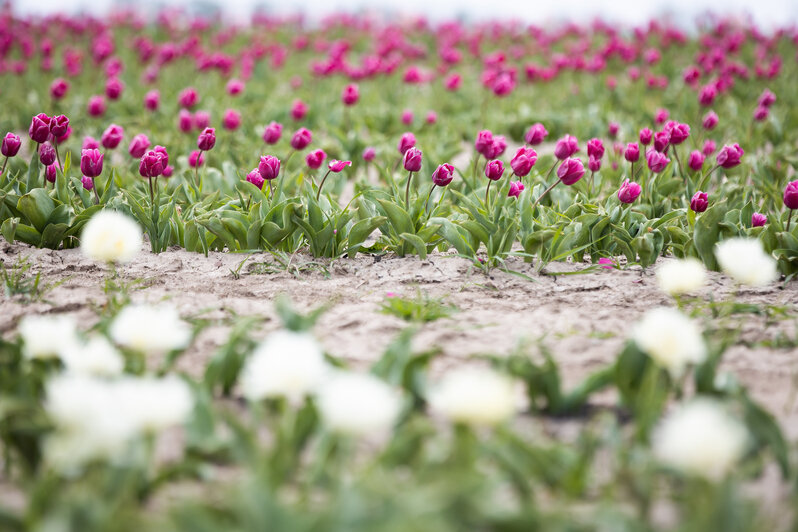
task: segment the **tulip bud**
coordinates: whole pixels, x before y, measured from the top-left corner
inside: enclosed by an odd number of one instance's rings
[[[29,129],[29,135],[32,140],[40,144],[46,142],[50,134],[50,118],[45,113],[41,113],[34,116],[33,115]]]
[[[178,97],[178,102],[181,107],[189,109],[193,108],[197,104],[199,100],[198,94],[194,88],[188,87],[181,91]]]
[[[261,156],[259,165],[258,166],[258,170],[263,179],[268,181],[274,179],[279,176],[281,163],[278,158],[270,155]]]
[[[537,160],[537,154],[535,150],[531,148],[520,147],[511,161],[510,165],[515,175],[521,177],[528,175]]]
[[[359,99],[359,89],[357,84],[349,84],[343,89],[342,96],[342,102],[347,106],[351,106],[357,103]]]
[[[222,124],[224,128],[231,131],[235,130],[239,128],[241,123],[241,115],[238,111],[231,109],[227,109],[224,114]]]
[[[653,133],[651,129],[647,128],[640,129],[639,138],[641,143],[645,146],[649,145],[652,141]]]
[[[655,150],[649,149],[646,155],[647,164],[649,168],[652,172],[658,173],[664,170],[670,162],[666,155]]]
[[[53,81],[50,87],[50,93],[51,97],[55,100],[60,100],[65,96],[68,91],[69,87],[69,83],[62,78],[58,78]]]
[[[204,162],[204,153],[200,150],[193,150],[190,154],[188,159],[188,163],[191,168],[197,168],[201,166]]]
[[[798,209],[798,180],[787,183],[783,196],[783,201],[785,206],[791,210]]]
[[[548,132],[542,123],[537,123],[532,125],[526,133],[524,139],[526,143],[533,146],[541,144],[544,141],[548,134]]]
[[[655,123],[659,125],[663,124],[667,121],[669,116],[669,112],[665,109],[658,109],[655,114]]]
[[[708,204],[708,194],[705,192],[697,191],[692,198],[690,204],[690,209],[696,213],[700,213],[706,211]]]
[[[13,133],[8,132],[5,136],[2,141],[2,148],[1,152],[3,156],[8,157],[12,157],[17,155],[21,146],[21,140],[19,136]]]
[[[164,168],[164,174],[166,173],[166,169],[169,163],[169,156],[167,151],[165,147],[156,144],[152,151],[161,156],[162,160],[162,164]]]
[[[156,90],[152,90],[147,92],[144,99],[144,108],[150,111],[155,111],[159,108],[160,100],[160,92]]]
[[[499,180],[502,176],[504,172],[504,167],[503,163],[499,160],[490,160],[486,166],[485,170],[485,174],[490,180],[495,181]]]
[[[245,85],[243,81],[236,79],[231,79],[226,86],[226,90],[229,95],[235,96],[244,91]]]
[[[54,163],[56,159],[56,155],[55,148],[51,144],[46,142],[46,143],[40,145],[39,152],[39,158],[42,165],[48,166]]]
[[[103,170],[103,163],[104,155],[97,149],[84,149],[81,153],[80,165],[81,173],[85,176],[92,178],[99,176]]]
[[[103,97],[98,95],[94,95],[89,98],[87,106],[87,111],[89,115],[93,117],[97,117],[103,115],[106,109],[106,105]]]
[[[301,128],[296,131],[291,140],[291,144],[292,148],[298,151],[303,149],[311,143],[312,139],[312,134],[307,128]]]
[[[246,181],[254,185],[260,189],[262,189],[265,182],[265,180],[262,176],[257,168],[254,168],[246,177]]]
[[[371,147],[366,147],[363,152],[362,156],[364,161],[369,162],[373,161],[376,155],[376,151],[375,148]]]
[[[263,139],[265,143],[272,145],[278,142],[281,137],[283,127],[282,124],[272,121],[265,129],[263,136]]]
[[[578,145],[577,140],[574,136],[566,134],[566,135],[557,141],[554,149],[554,153],[557,159],[563,160],[569,157],[578,151]]]
[[[670,142],[670,131],[659,131],[654,134],[654,149],[658,152],[666,152]]]
[[[508,197],[514,197],[518,198],[524,189],[524,185],[523,185],[522,181],[515,181],[510,183],[510,185],[508,193]]]
[[[123,139],[124,131],[122,127],[112,123],[103,133],[101,137],[101,141],[102,145],[105,149],[112,150],[116,148],[120,144]]]
[[[57,166],[55,163],[45,167],[45,177],[48,183],[55,183],[57,175]]]
[[[326,153],[321,149],[317,149],[307,154],[306,159],[306,163],[309,168],[315,170],[321,167],[326,157]]]
[[[719,120],[718,115],[714,111],[710,110],[704,116],[702,121],[702,125],[704,129],[708,130],[712,130],[717,125]]]
[[[690,154],[688,161],[688,165],[692,170],[696,171],[700,171],[702,168],[705,160],[705,156],[698,150],[693,150]]]
[[[83,176],[81,179],[81,182],[84,189],[88,191],[92,190],[94,188],[94,184],[93,179],[87,176]]]
[[[49,122],[50,134],[57,139],[64,136],[67,132],[69,127],[69,119],[64,115],[60,115],[51,117]]]
[[[452,74],[446,77],[444,81],[444,85],[447,90],[451,92],[457,91],[460,87],[462,82],[462,77],[458,74]]]
[[[150,142],[147,136],[143,134],[139,134],[134,136],[129,146],[129,153],[131,157],[136,158],[141,158],[150,146]]]
[[[291,115],[294,121],[298,121],[303,119],[306,115],[308,111],[308,107],[305,103],[300,100],[296,100],[293,104],[291,110]]]
[[[507,144],[506,140],[504,136],[495,136],[489,148],[486,149],[485,156],[488,159],[494,159],[500,157],[504,152],[506,150]]]
[[[628,143],[625,149],[624,156],[627,161],[632,162],[636,162],[639,160],[640,152],[639,145],[635,142],[631,143]]]
[[[768,89],[766,88],[761,95],[758,101],[758,105],[762,107],[768,108],[774,104],[776,100],[776,95]]]
[[[448,185],[453,180],[454,172],[454,168],[451,164],[445,163],[436,168],[431,177],[433,184],[437,186],[444,187]]]
[[[202,132],[198,137],[197,146],[202,151],[210,151],[215,145],[216,140],[215,129],[213,128],[205,128]]]
[[[410,110],[405,109],[402,113],[401,117],[401,121],[404,125],[408,125],[412,124],[414,117],[413,112]]]
[[[701,88],[698,98],[699,102],[702,106],[711,106],[714,102],[717,95],[717,87],[713,84],[708,84]]]
[[[755,109],[753,116],[755,121],[763,121],[767,119],[769,115],[769,108],[762,106],[760,106]]]
[[[422,161],[422,151],[414,147],[410,147],[404,154],[403,159],[403,163],[404,169],[410,172],[417,172],[421,169]]]
[[[584,175],[585,171],[582,161],[577,158],[566,158],[561,163],[557,171],[557,175],[564,184],[569,186],[574,184],[580,180]]]
[[[100,144],[97,140],[90,136],[85,136],[82,145],[82,149],[99,149]]]
[[[180,109],[178,116],[178,126],[180,130],[185,133],[190,132],[193,128],[194,123],[192,114],[186,109]]]
[[[351,161],[331,160],[328,166],[329,170],[334,173],[338,173],[342,171],[345,167],[353,165]]]
[[[752,216],[751,223],[752,227],[761,227],[767,224],[767,217],[760,213],[753,213]]]
[[[437,113],[434,111],[429,111],[426,116],[425,121],[428,125],[434,125],[437,121]]]
[[[157,152],[151,150],[142,156],[139,167],[140,176],[148,178],[152,178],[160,176],[163,172],[165,165],[162,155]]]
[[[124,84],[117,78],[112,78],[107,81],[105,89],[106,95],[110,100],[117,100],[121,95],[124,89]]]
[[[209,127],[211,119],[209,111],[195,111],[193,119],[194,127],[198,130],[202,131]]]
[[[602,162],[601,159],[599,159],[593,156],[589,156],[588,161],[588,169],[592,172],[596,172],[600,170]],[[617,166],[617,163],[613,163],[616,164]]]
[[[716,158],[716,163],[720,166],[727,169],[732,168],[740,164],[742,155],[745,153],[740,146],[736,144],[724,146],[718,154]]]
[[[478,153],[488,158],[486,154],[490,152],[493,142],[493,135],[491,131],[487,130],[483,130],[479,132],[475,141],[475,148]]]
[[[593,156],[598,159],[602,158],[605,152],[605,149],[602,141],[598,138],[592,138],[587,143],[587,152],[588,156]]]
[[[709,139],[707,140],[706,140],[702,149],[702,153],[706,156],[708,156],[715,152],[716,148],[716,144],[714,140],[710,139]]]
[[[415,136],[410,132],[405,132],[401,137],[399,142],[398,147],[399,152],[403,155],[411,148],[415,146],[416,142]]]
[[[669,143],[673,145],[678,145],[685,141],[689,137],[690,133],[690,127],[688,124],[680,123],[673,126],[670,131],[670,136]]]
[[[642,189],[638,183],[631,182],[626,178],[621,186],[617,194],[618,199],[623,203],[628,204],[632,203],[640,196]]]
[[[163,171],[162,176],[168,178],[172,176],[174,171],[174,167],[170,165],[166,165],[168,166],[165,166]]]
[[[620,129],[620,125],[616,122],[610,122],[608,126],[608,133],[611,138],[615,138],[618,134]]]

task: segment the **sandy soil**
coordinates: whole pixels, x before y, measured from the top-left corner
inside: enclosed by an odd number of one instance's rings
[[[614,359],[641,313],[654,306],[673,304],[657,287],[652,269],[601,270],[585,274],[553,276],[545,273],[576,272],[587,264],[555,263],[536,273],[533,265],[511,258],[509,267],[530,277],[531,281],[496,269],[487,276],[463,258],[434,252],[429,259],[361,256],[331,262],[298,255],[291,258],[290,268],[276,267],[273,255],[212,253],[207,257],[177,249],[154,256],[145,248],[136,260],[118,270],[124,282],[140,281],[130,295],[135,302],[171,302],[185,318],[202,317],[212,321],[178,362],[178,369],[198,378],[218,346],[225,341],[234,316],[253,316],[260,319],[252,335],[260,339],[281,326],[271,303],[278,294],[287,293],[299,309],[307,310],[329,301],[333,305],[316,326],[316,335],[330,354],[362,367],[375,360],[406,323],[379,310],[388,292],[411,297],[420,290],[444,299],[459,309],[452,317],[421,325],[414,341],[417,349],[439,348],[441,353],[432,366],[435,373],[474,354],[508,354],[524,342],[531,345],[541,337],[560,364],[566,386],[572,386],[589,373]],[[734,317],[727,324],[741,331],[740,341],[726,352],[723,367],[748,387],[754,397],[777,415],[789,440],[798,440],[798,409],[796,402],[798,359],[793,347],[768,347],[786,336],[794,346],[798,328],[798,283],[776,284],[760,290],[737,289],[723,275],[711,273],[709,285],[699,294],[703,301],[722,301],[736,292],[737,300],[785,310],[786,316],[771,320],[751,313]],[[71,313],[88,329],[97,321],[96,311],[107,301],[102,289],[106,268],[83,257],[78,250],[54,251],[1,243],[0,259],[8,268],[27,256],[45,283],[64,281],[38,302],[2,296],[0,334],[10,338],[22,316],[35,313]],[[753,495],[774,508],[787,503],[787,489],[774,467],[752,487]],[[576,436],[584,420],[576,419],[542,420],[542,429],[567,439]],[[612,405],[613,395],[602,394],[594,402]]]
[[[131,293],[134,301],[154,303],[168,301],[176,306],[184,317],[202,316],[215,322],[200,334],[177,367],[198,377],[215,349],[226,339],[230,316],[239,315],[262,317],[262,326],[252,333],[259,338],[280,326],[271,302],[280,293],[288,294],[299,309],[309,309],[327,301],[334,303],[315,328],[318,337],[330,354],[362,365],[374,360],[406,323],[379,310],[388,292],[409,296],[420,290],[445,299],[460,310],[451,317],[422,325],[414,341],[419,350],[435,346],[443,350],[438,365],[447,365],[474,354],[508,354],[522,342],[543,338],[561,365],[566,383],[572,384],[617,355],[634,322],[648,308],[673,303],[657,289],[652,269],[605,270],[579,275],[551,276],[535,272],[533,265],[511,258],[509,267],[531,277],[532,281],[495,269],[487,276],[460,257],[436,253],[424,261],[414,258],[360,256],[331,262],[302,255],[293,256],[289,270],[277,267],[269,253],[251,255],[211,253],[208,257],[175,249],[155,256],[145,249],[136,260],[118,270],[125,281],[142,280]],[[798,409],[793,403],[798,363],[793,349],[764,347],[784,336],[794,339],[798,331],[798,283],[778,284],[762,289],[736,291],[739,301],[787,307],[787,319],[768,321],[765,317],[748,314],[732,319],[732,326],[741,327],[741,341],[727,352],[723,366],[751,389],[753,395],[777,414],[791,438],[798,438]],[[55,251],[2,243],[0,247],[0,261],[12,267],[20,257],[30,257],[34,271],[41,271],[44,282],[65,281],[36,303],[3,296],[0,331],[7,338],[23,315],[35,313],[72,313],[88,328],[96,321],[95,309],[103,305],[106,297],[102,290],[105,268],[83,257],[78,250]],[[713,273],[700,297],[717,301],[728,297],[736,289],[723,275]],[[587,267],[583,264],[558,263],[547,266],[542,272],[573,272]],[[246,258],[238,276],[232,274]]]

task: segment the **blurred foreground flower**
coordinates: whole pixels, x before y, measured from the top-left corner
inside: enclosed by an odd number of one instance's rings
[[[700,329],[694,322],[677,310],[665,307],[660,307],[648,311],[633,329],[633,339],[639,348],[646,353],[660,366],[666,369],[674,376],[680,376],[688,365],[702,363],[706,357],[706,348]]]
[[[514,416],[518,409],[513,380],[490,369],[464,367],[453,370],[446,374],[438,385],[432,389],[429,398],[429,403],[432,410],[454,422],[475,426],[493,426]]]
[[[760,241],[755,239],[739,238],[732,238],[718,243],[715,252],[716,257],[722,270],[739,283],[751,286],[764,286],[778,278],[777,265],[776,261],[765,252]]]
[[[678,259],[666,262],[657,268],[656,275],[659,287],[661,290],[673,296],[691,292],[701,288],[707,282],[707,273],[702,263],[698,260],[694,258],[686,258],[684,259]]]
[[[665,417],[655,432],[653,439],[654,452],[658,459],[664,464],[685,473],[716,481],[726,476],[741,457],[745,450],[748,436],[745,427],[727,413],[721,404],[713,400],[697,399],[680,407]]]
[[[191,336],[191,329],[185,322],[181,320],[176,309],[167,306],[129,305],[119,312],[112,323],[109,332],[112,339],[119,345],[146,354],[161,354],[188,346]]]
[[[396,421],[400,412],[401,400],[399,393],[381,380],[369,374],[362,374],[351,372],[340,372],[332,375],[331,379],[321,386],[317,394],[317,404],[323,422],[332,431],[355,436],[365,436],[390,430]]]
[[[321,382],[328,370],[321,348],[310,335],[289,331],[279,331],[272,334],[259,346],[248,360],[242,371],[241,378],[242,392],[251,400],[258,400],[268,398],[285,397],[292,401],[297,401],[314,391]]]
[[[80,239],[82,253],[91,259],[100,261],[121,263],[128,262],[138,253],[142,245],[142,230],[136,221],[128,216],[115,211],[105,210],[93,215],[82,231]]]

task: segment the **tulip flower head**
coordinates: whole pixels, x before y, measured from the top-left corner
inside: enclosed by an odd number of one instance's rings
[[[453,180],[454,174],[454,168],[451,164],[445,163],[436,168],[431,177],[433,184],[437,186],[444,187],[448,185]]]
[[[241,123],[241,113],[233,109],[227,109],[223,116],[222,124],[225,129],[232,131],[236,130],[240,127]]]
[[[522,181],[512,181],[510,185],[508,193],[508,197],[514,197],[518,198],[524,189],[524,185],[523,185]]]
[[[258,168],[256,168],[246,175],[246,181],[254,185],[260,189],[262,189],[265,182],[265,180],[262,176]]]
[[[575,136],[566,134],[566,135],[557,141],[554,151],[555,157],[560,160],[564,160],[570,157],[578,151],[578,142]]]
[[[634,142],[632,143],[628,143],[625,149],[624,154],[624,158],[629,162],[638,162],[640,155],[640,151],[638,143]]]
[[[160,176],[163,172],[165,166],[163,156],[159,153],[153,150],[150,150],[142,156],[139,167],[139,172],[142,177],[149,178],[154,178]]]
[[[156,90],[152,90],[147,92],[144,98],[144,106],[146,110],[151,111],[155,111],[159,108],[160,100],[160,92]]]
[[[719,122],[719,118],[715,111],[711,110],[704,115],[702,122],[702,127],[707,130],[711,130],[715,128]]]
[[[320,168],[326,158],[326,154],[321,148],[316,150],[312,151],[306,155],[306,163],[309,168],[315,170]]]
[[[670,162],[666,155],[655,150],[649,149],[646,155],[647,164],[649,168],[652,172],[658,173],[663,171],[667,166]]]
[[[537,153],[533,148],[520,147],[511,161],[510,165],[515,175],[519,177],[524,177],[528,175],[537,160]]]
[[[357,84],[349,84],[343,89],[342,96],[342,101],[344,105],[349,106],[355,105],[359,99],[359,88]]]
[[[533,146],[541,144],[544,141],[548,134],[548,132],[544,126],[540,123],[536,123],[529,128],[524,137],[526,143]]]
[[[705,156],[699,150],[695,150],[690,153],[688,161],[688,166],[694,171],[700,171],[702,168],[705,160]]]
[[[51,137],[57,138],[62,137],[67,134],[69,127],[69,119],[64,115],[58,115],[50,118],[49,126]]]
[[[692,198],[690,204],[690,209],[696,213],[700,213],[706,211],[708,204],[708,194],[705,192],[697,191]]]
[[[642,189],[638,183],[630,182],[627,178],[623,183],[618,191],[617,196],[622,203],[628,204],[632,203],[640,196]]]
[[[45,143],[48,139],[50,134],[50,118],[44,113],[40,113],[40,114],[33,116],[29,128],[29,136],[31,140],[39,144]]]
[[[7,157],[13,157],[17,155],[21,146],[21,140],[19,136],[13,133],[8,132],[5,136],[2,141],[2,145],[1,152],[3,156]]]
[[[103,170],[103,163],[104,155],[97,149],[85,149],[81,151],[80,167],[81,173],[85,176],[91,178],[99,177]]]
[[[145,153],[150,146],[150,142],[148,138],[145,134],[139,134],[134,136],[129,146],[129,153],[131,157],[136,158],[141,158]]]
[[[740,146],[736,143],[732,145],[725,145],[717,155],[716,160],[717,165],[727,169],[735,167],[739,165],[744,152]]]
[[[557,170],[557,174],[560,180],[566,185],[570,186],[576,183],[583,177],[585,170],[582,161],[577,158],[566,158],[562,163]]]
[[[105,112],[106,108],[106,104],[104,98],[98,95],[94,95],[89,98],[87,105],[87,111],[89,115],[93,117],[97,117],[102,116]]]
[[[751,223],[752,227],[761,227],[767,225],[767,217],[760,213],[753,213],[752,216]]]
[[[53,164],[56,160],[56,154],[55,149],[49,142],[45,142],[39,146],[39,158],[42,165],[47,166]]]
[[[124,131],[122,127],[115,124],[110,124],[103,133],[101,137],[101,142],[103,147],[108,150],[113,150],[123,141]]]
[[[342,171],[345,167],[353,165],[351,161],[331,160],[328,164],[329,170],[334,173],[338,173]]]
[[[373,161],[376,156],[376,152],[375,148],[371,147],[366,147],[363,152],[362,156],[364,161],[369,162]]]
[[[291,140],[291,145],[293,149],[299,151],[304,149],[311,143],[312,139],[312,135],[311,131],[305,128],[301,128],[296,131]]]
[[[400,154],[404,155],[409,149],[414,147],[416,143],[416,139],[413,133],[409,132],[405,132],[401,137],[398,145],[398,149]]]
[[[198,137],[197,146],[202,151],[210,151],[215,145],[216,141],[215,128],[205,128],[202,132]]]
[[[258,168],[258,170],[263,179],[269,181],[275,179],[280,173],[281,162],[278,158],[270,155],[261,156]]]
[[[409,172],[417,172],[421,169],[422,161],[422,151],[414,147],[410,147],[404,154],[403,159],[403,168]]]
[[[282,133],[283,128],[282,124],[273,121],[266,127],[263,136],[264,143],[272,145],[275,144],[280,140]]]

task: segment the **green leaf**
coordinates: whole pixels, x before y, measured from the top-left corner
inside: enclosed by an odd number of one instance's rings
[[[414,248],[421,259],[425,260],[427,256],[427,252],[426,243],[418,236],[414,234],[408,233],[403,233],[399,235],[401,239],[409,243]]]
[[[26,186],[26,192],[29,192],[36,188],[40,186],[39,181],[39,177],[41,165],[40,164],[38,151],[35,151],[32,155],[28,170]]]
[[[8,243],[13,244],[16,231],[18,225],[20,220],[19,218],[7,218],[0,226],[0,232],[5,239]]]
[[[718,271],[718,265],[714,253],[714,249],[719,239],[720,231],[720,223],[723,219],[728,208],[727,203],[723,201],[714,205],[708,209],[697,218],[694,231],[693,239],[696,250],[707,268],[711,270]]]
[[[54,201],[43,188],[38,188],[19,198],[17,209],[23,214],[34,228],[41,233],[44,229],[49,218],[56,206]]]
[[[394,231],[398,234],[406,233],[411,234],[415,234],[415,229],[412,221],[408,213],[398,205],[389,200],[379,199],[377,200],[382,207]]]
[[[376,216],[369,218],[360,220],[353,225],[349,232],[348,239],[348,243],[349,247],[347,251],[350,258],[354,257],[361,245],[372,232],[385,222],[387,218],[382,216]]]

